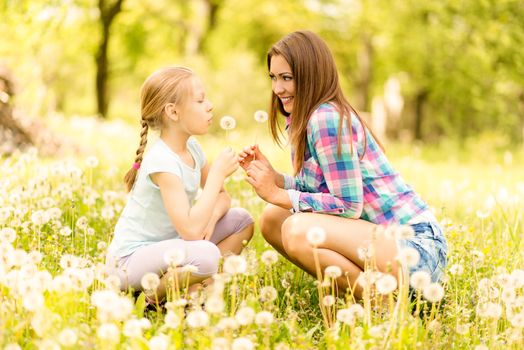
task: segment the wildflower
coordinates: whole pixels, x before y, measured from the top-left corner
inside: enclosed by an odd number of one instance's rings
[[[357,279],[357,283],[363,288],[369,288],[375,283],[377,279],[377,275],[374,271],[368,270],[365,271],[360,273],[358,278]]]
[[[126,321],[124,325],[123,332],[124,335],[130,338],[138,338],[142,336],[143,330],[143,324],[140,320],[136,319],[133,319]]]
[[[524,328],[524,311],[521,311],[521,312],[514,315],[509,320],[512,326],[518,328]]]
[[[88,224],[88,219],[84,216],[82,216],[78,218],[76,222],[76,227],[82,230],[86,229]]]
[[[463,273],[464,269],[462,265],[458,264],[454,264],[450,267],[449,272],[453,275],[461,275]]]
[[[90,168],[94,168],[98,166],[99,162],[98,158],[97,158],[94,156],[90,156],[86,158],[85,162],[86,166]]]
[[[179,326],[181,322],[180,318],[176,313],[172,311],[168,311],[165,316],[164,320],[165,324],[168,328],[175,329]]]
[[[261,260],[266,266],[270,266],[274,264],[278,261],[278,255],[275,251],[271,250],[267,250],[263,252],[261,256]]]
[[[221,330],[225,330],[229,329],[234,330],[238,328],[238,322],[232,317],[226,317],[221,319],[217,325],[217,328]]]
[[[225,130],[231,130],[235,128],[236,126],[236,119],[231,116],[223,116],[220,120],[220,127]]]
[[[408,248],[401,249],[398,254],[397,258],[401,265],[407,267],[416,266],[419,261],[420,257],[420,255],[416,249],[408,247]]]
[[[275,288],[271,286],[266,286],[261,289],[260,294],[261,301],[263,302],[267,301],[268,302],[273,302],[277,297],[277,292]]]
[[[245,337],[240,337],[235,339],[232,343],[231,350],[251,350],[255,348],[253,343],[252,342],[252,341]]]
[[[376,285],[376,286],[378,293],[385,295],[389,294],[394,291],[397,287],[397,281],[395,277],[389,274],[384,274],[382,277],[377,280]]]
[[[329,278],[335,279],[341,276],[342,275],[342,271],[340,267],[335,265],[331,265],[331,266],[326,267],[325,272],[325,276]]]
[[[9,227],[6,227],[0,230],[0,242],[3,242],[12,243],[15,241],[16,237],[16,231],[13,229]]]
[[[43,307],[45,302],[44,298],[42,294],[37,292],[32,292],[24,296],[23,301],[23,305],[26,310],[33,312]]]
[[[247,263],[244,257],[239,255],[229,255],[225,260],[223,266],[225,272],[232,275],[242,274],[246,272],[247,268]]]
[[[225,306],[224,300],[222,298],[214,296],[210,296],[206,301],[205,306],[206,311],[207,311],[212,314],[216,314],[220,313],[224,310]]]
[[[475,345],[474,350],[489,350],[489,349],[486,345],[480,344],[476,346]]]
[[[347,309],[341,309],[337,311],[336,317],[338,321],[348,325],[352,325],[354,323],[355,319],[349,309],[345,308]]]
[[[290,347],[285,343],[280,342],[275,345],[274,350],[290,350]]]
[[[326,233],[324,229],[320,227],[312,227],[307,231],[306,236],[306,238],[310,244],[314,246],[318,246],[324,242],[326,238]]]
[[[59,231],[59,234],[62,236],[70,236],[72,232],[71,228],[67,226],[62,227]]]
[[[159,335],[154,336],[150,339],[148,343],[149,347],[148,348],[152,350],[167,350],[169,346],[170,342],[169,341],[169,337],[163,334],[159,334]]]
[[[410,275],[410,285],[414,288],[418,290],[422,290],[431,283],[431,278],[429,274],[425,271],[417,271]]]
[[[103,241],[99,241],[97,244],[97,250],[101,251],[105,251],[107,247],[107,243]]]
[[[255,311],[250,307],[246,306],[241,308],[236,312],[235,318],[240,325],[248,325],[252,323],[254,319],[255,315]]]
[[[322,302],[323,305],[329,307],[333,305],[334,305],[336,300],[334,296],[330,295],[327,295],[323,297]]]
[[[197,328],[206,327],[209,323],[209,316],[205,311],[199,310],[194,310],[196,311],[191,311],[187,316],[187,323],[190,328]]]
[[[159,276],[154,273],[151,272],[144,274],[142,278],[141,279],[141,284],[144,289],[148,291],[152,291],[156,290],[160,282]]]
[[[180,271],[184,273],[188,273],[190,274],[198,272],[198,267],[194,265],[190,264],[189,264],[182,266],[180,269]]]
[[[502,313],[502,307],[500,304],[491,302],[487,302],[485,303],[479,304],[477,307],[477,313],[479,317],[485,318],[489,318],[498,319],[501,317]]]
[[[118,327],[115,324],[111,323],[106,323],[101,325],[100,325],[97,330],[97,336],[102,340],[108,341],[111,342],[115,341],[119,338],[120,334]]]
[[[477,218],[482,219],[480,220],[488,218],[490,215],[491,214],[489,210],[483,210],[485,211],[479,210],[477,210],[476,213]]]
[[[514,288],[512,287],[507,287],[503,289],[500,296],[502,301],[506,304],[511,304],[515,301],[516,297],[516,293]]]
[[[255,323],[259,325],[266,326],[268,326],[273,323],[274,318],[272,313],[268,311],[261,311],[255,315]]]
[[[229,343],[227,339],[223,337],[217,337],[212,340],[211,349],[212,350],[229,350],[230,348]]]
[[[423,288],[423,295],[425,299],[429,301],[434,303],[439,301],[443,298],[444,294],[444,290],[442,286],[438,283],[430,283],[430,284]]]
[[[351,304],[348,309],[349,311],[355,319],[360,318],[362,318],[364,315],[364,308],[359,304]]]
[[[180,266],[184,262],[185,258],[185,251],[181,249],[175,249],[177,248],[166,251],[164,254],[164,261],[169,265],[173,267]]]
[[[15,343],[11,343],[7,345],[4,348],[4,350],[19,350],[23,349],[17,344]]]
[[[470,326],[467,324],[457,324],[456,328],[455,329],[457,333],[461,335],[465,335],[468,334]]]
[[[511,274],[514,285],[515,288],[519,288],[524,287],[524,270],[518,269],[514,269]]]
[[[254,113],[254,117],[255,121],[259,123],[263,123],[267,121],[268,119],[268,113],[262,110],[258,110]]]
[[[37,210],[33,212],[31,216],[31,221],[34,225],[39,226],[46,224],[49,220],[49,218],[46,211],[41,210]]]

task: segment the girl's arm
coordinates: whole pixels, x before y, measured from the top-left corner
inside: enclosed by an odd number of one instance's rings
[[[230,208],[231,204],[231,199],[222,185],[222,187],[218,195],[217,201],[210,219],[204,231],[204,239],[209,240],[214,232],[215,226],[219,219],[221,219],[227,212]],[[204,187],[206,183],[209,173],[210,167],[207,162],[201,172],[201,186]]]
[[[174,174],[163,172],[150,174],[153,182],[159,186],[162,198],[166,209],[175,228],[182,238],[186,240],[199,240],[204,239],[204,231],[210,220],[219,199],[223,184],[224,179],[235,171],[238,167],[237,155],[230,149],[226,149],[218,156],[216,161],[208,172],[207,178],[200,197],[193,206],[190,205],[181,179]]]

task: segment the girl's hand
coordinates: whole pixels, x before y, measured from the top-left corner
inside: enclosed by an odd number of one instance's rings
[[[220,176],[224,179],[229,176],[237,170],[239,165],[238,158],[237,154],[230,148],[232,147],[227,147],[219,154],[211,166],[210,174],[215,174]]]
[[[247,176],[247,180],[253,187],[256,193],[263,199],[267,202],[273,203],[273,198],[280,189],[275,179],[275,172],[271,166],[262,161],[257,159],[251,161],[246,171]]]
[[[260,150],[256,144],[255,145],[251,145],[244,148],[239,154],[238,159],[241,167],[246,171],[251,161],[256,160],[260,161],[268,166],[273,169],[269,161],[265,156]]]

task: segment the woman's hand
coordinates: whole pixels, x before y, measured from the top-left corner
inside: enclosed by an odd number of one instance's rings
[[[254,162],[264,167],[265,171],[268,171],[271,175],[273,179],[274,184],[282,189],[284,186],[284,178],[281,174],[274,170],[271,164],[267,158],[260,150],[257,145],[250,145],[252,146],[245,147],[239,154],[238,160],[241,167],[247,172],[250,166]]]
[[[281,188],[277,184],[275,180],[275,172],[271,166],[260,160],[252,160],[246,170],[247,177],[247,181],[252,185],[256,193],[263,199],[268,202],[272,203],[273,199],[276,194]]]

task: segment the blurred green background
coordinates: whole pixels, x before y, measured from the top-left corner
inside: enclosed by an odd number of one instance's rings
[[[335,55],[344,90],[355,108],[364,114],[378,134],[391,140],[409,142],[416,140],[433,143],[451,140],[460,144],[479,138],[496,147],[521,147],[524,140],[524,0],[279,0],[0,0],[0,65],[10,70],[16,83],[16,93],[11,102],[23,114],[44,120],[48,115],[87,116],[137,123],[139,116],[139,89],[144,79],[158,67],[175,64],[190,66],[202,77],[214,106],[215,116],[230,115],[236,117],[239,131],[253,128],[253,111],[268,108],[270,85],[265,65],[265,54],[272,43],[291,31],[305,28],[314,31],[326,40]],[[218,122],[212,132],[217,133]]]

